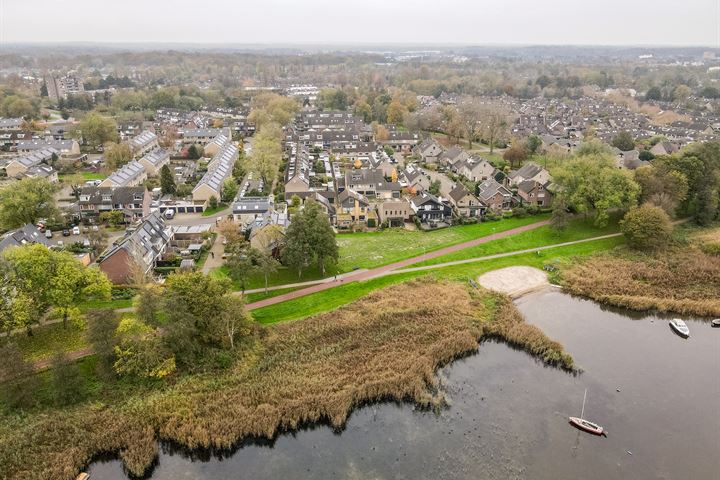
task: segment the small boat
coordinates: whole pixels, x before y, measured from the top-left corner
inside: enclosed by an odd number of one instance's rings
[[[711,326],[715,328],[720,328],[720,318],[718,318],[711,321]]]
[[[683,320],[675,318],[670,321],[669,323],[672,329],[679,335],[685,338],[690,337],[690,333],[689,329]]]
[[[88,480],[90,477],[91,476],[87,473],[83,472],[77,476],[75,480]]]
[[[585,405],[587,394],[587,388],[584,395],[583,404],[580,417],[568,417],[569,423],[575,427],[586,432],[596,435],[607,435],[607,433],[602,426],[590,421],[583,418]]]
[[[596,424],[587,420],[577,417],[569,417],[569,423],[578,428],[589,433],[597,435],[603,435],[604,431],[603,427]]]

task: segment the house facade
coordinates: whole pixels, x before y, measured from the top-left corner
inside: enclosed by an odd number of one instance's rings
[[[132,223],[149,215],[150,211],[151,196],[149,191],[143,186],[133,187],[84,187],[80,189],[78,208],[82,220],[92,223],[97,223],[99,215],[105,212],[122,211],[126,223]]]

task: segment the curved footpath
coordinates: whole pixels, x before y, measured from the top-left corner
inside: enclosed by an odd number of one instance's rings
[[[366,280],[381,276],[414,264],[436,258],[468,248],[483,244],[491,241],[535,229],[550,224],[550,220],[545,220],[479,238],[440,249],[418,256],[369,270],[347,273],[337,281],[327,281],[327,279],[322,282],[306,288],[247,304],[246,309],[252,310],[279,303],[322,291],[352,282]],[[437,264],[426,268],[438,268]]]

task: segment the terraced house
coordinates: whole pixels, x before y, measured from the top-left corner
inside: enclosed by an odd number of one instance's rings
[[[351,189],[347,188],[338,195],[336,214],[336,223],[338,228],[347,229],[357,226],[366,227],[377,227],[377,216],[374,208],[365,196]]]
[[[129,142],[135,158],[139,158],[151,151],[159,147],[158,138],[155,133],[148,130],[146,130],[135,137]]]
[[[78,204],[79,213],[82,219],[91,223],[97,222],[99,215],[105,212],[116,211],[122,211],[125,223],[132,223],[149,215],[151,198],[150,193],[144,186],[136,186],[132,187],[84,187],[80,189]]]
[[[144,155],[137,161],[144,166],[147,172],[148,176],[156,176],[160,174],[160,169],[164,166],[169,164],[170,160],[170,155],[168,151],[161,148],[155,148]]]
[[[238,157],[238,149],[233,143],[228,143],[216,154],[208,165],[208,170],[196,185],[192,192],[193,202],[207,207],[209,201],[213,196],[218,202],[221,199],[224,181],[232,176],[233,168]]]

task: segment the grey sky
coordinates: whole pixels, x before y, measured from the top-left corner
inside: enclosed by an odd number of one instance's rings
[[[114,42],[250,43],[309,43],[342,44],[352,43],[491,44],[703,45],[720,47],[720,0],[364,0],[357,2],[344,0],[0,0],[0,42],[56,42],[79,41]]]

